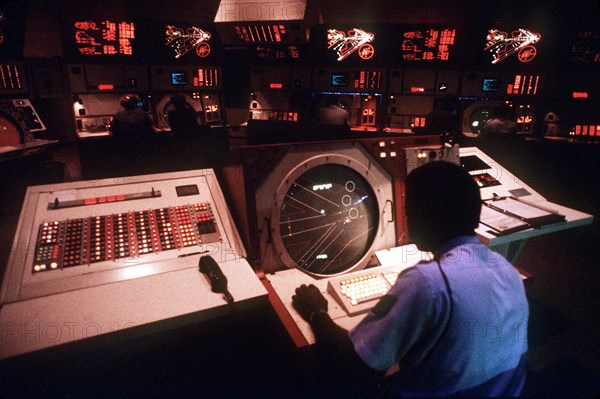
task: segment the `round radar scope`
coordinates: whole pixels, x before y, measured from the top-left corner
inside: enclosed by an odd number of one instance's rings
[[[376,196],[366,179],[353,169],[341,165],[331,164],[324,164],[308,170],[295,180],[288,189],[281,204],[278,223],[281,245],[291,260],[299,267],[312,274],[325,275],[338,274],[356,265],[370,249],[377,231],[379,220],[379,209]]]
[[[315,143],[290,146],[287,152],[265,178],[256,192],[257,221],[262,228],[260,232],[260,259],[264,272],[273,273],[285,269],[297,269],[317,278],[337,275],[364,268],[376,263],[375,252],[393,247],[396,241],[395,221],[393,211],[393,193],[391,177],[384,167],[359,143],[351,142]]]

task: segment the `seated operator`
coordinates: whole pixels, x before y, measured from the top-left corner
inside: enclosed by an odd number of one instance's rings
[[[417,134],[430,135],[440,135],[447,134],[454,138],[458,138],[458,120],[454,112],[455,105],[453,100],[444,98],[436,101],[434,103],[432,111],[425,116],[425,125],[422,127],[416,127],[412,130]]]
[[[174,94],[170,100],[174,107],[168,113],[168,119],[171,130],[174,136],[179,138],[188,137],[198,132],[200,126],[197,120],[196,112],[190,104],[186,100],[184,95],[180,94]]]
[[[152,132],[152,121],[145,111],[138,107],[138,105],[141,101],[137,95],[128,94],[121,97],[119,101],[124,110],[117,113],[113,116],[110,129],[116,139],[139,139],[141,135],[147,134]]]
[[[486,139],[494,136],[513,137],[517,135],[517,126],[512,110],[507,106],[503,104],[497,104],[490,110],[490,118],[483,127],[479,138]]]
[[[519,396],[524,384],[527,341],[528,305],[520,275],[510,263],[478,241],[473,231],[478,225],[481,204],[479,190],[469,175],[457,165],[440,161],[426,164],[412,171],[406,179],[406,215],[409,235],[420,250],[433,252],[434,260],[421,262],[401,273],[395,284],[354,329],[347,331],[338,326],[327,313],[327,301],[314,285],[298,287],[292,299],[294,307],[312,327],[317,343],[338,364],[353,364],[355,378],[357,373],[366,380],[374,371],[385,377],[380,384],[386,397],[480,396]]]
[[[350,128],[349,127],[350,114],[341,104],[338,95],[329,95],[326,99],[326,104],[317,110],[316,117],[316,127],[326,133],[344,133],[349,132]],[[315,132],[318,134],[321,132]]]
[[[112,120],[110,129],[112,133],[114,148],[111,154],[115,157],[116,173],[122,175],[148,173],[149,159],[152,159],[154,143],[154,132],[152,126],[152,119],[147,115],[145,111],[138,107],[141,100],[137,95],[128,94],[120,97],[120,104],[124,110],[115,114]]]

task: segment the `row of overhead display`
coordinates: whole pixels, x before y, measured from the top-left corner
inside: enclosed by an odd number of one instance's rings
[[[436,136],[416,136],[400,138],[367,139],[241,147],[229,153],[217,178],[211,169],[29,187],[26,195],[2,286],[0,316],[3,329],[2,359],[96,336],[121,337],[125,334],[144,334],[193,323],[270,302],[298,346],[314,342],[310,329],[290,305],[294,289],[302,283],[314,283],[329,297],[332,317],[346,328],[356,323],[360,314],[369,309],[402,269],[427,256],[409,244],[403,210],[404,179],[411,170],[427,162],[446,161],[462,164],[479,186],[485,203],[477,233],[479,239],[514,262],[527,238],[590,223],[592,216],[548,201],[480,150],[440,144]]]
[[[237,118],[228,116],[224,105],[230,101],[248,106],[249,129],[264,131],[263,135],[270,136],[285,130],[300,131],[312,123],[316,108],[326,103],[328,96],[336,95],[350,115],[349,126],[357,131],[399,133],[411,133],[425,125],[425,116],[440,102],[447,102],[460,120],[456,130],[473,137],[480,133],[493,105],[506,104],[510,110],[520,133],[551,136],[596,138],[598,122],[595,101],[598,95],[588,79],[559,79],[555,69],[545,67],[551,63],[567,70],[579,69],[582,76],[594,75],[590,70],[597,61],[597,35],[583,27],[569,30],[560,42],[544,39],[553,35],[546,24],[513,20],[498,22],[471,21],[458,24],[318,24],[317,12],[309,2],[301,1],[290,4],[262,6],[239,0],[219,1],[218,8],[205,10],[204,20],[197,23],[136,18],[122,19],[91,18],[67,9],[61,19],[64,52],[74,104],[75,128],[81,138],[106,134],[113,114],[119,110],[117,93],[134,92],[142,99],[140,105],[153,119],[156,130],[168,130],[168,112],[172,93],[184,93],[188,104],[196,111],[200,124],[237,124]],[[249,80],[233,91],[226,88],[239,82],[236,69],[249,67]],[[225,65],[226,53],[242,47],[240,65]],[[541,98],[551,96],[566,100],[548,105]],[[589,112],[571,118],[583,105]]]
[[[172,94],[181,93],[195,112],[199,123],[210,125],[236,125],[249,121],[251,126],[263,131],[302,130],[312,123],[316,109],[327,102],[327,97],[335,95],[349,114],[349,125],[353,130],[366,132],[411,133],[425,126],[427,114],[439,103],[447,102],[459,120],[456,131],[473,137],[480,133],[493,105],[507,104],[520,132],[537,136],[598,138],[599,119],[596,68],[600,59],[598,31],[586,26],[565,27],[560,41],[553,40],[552,25],[522,18],[503,21],[467,19],[461,22],[376,24],[322,23],[317,9],[307,1],[266,5],[229,0],[205,9],[198,23],[154,17],[102,15],[101,8],[87,12],[64,2],[59,3],[60,44],[72,101],[73,127],[80,138],[108,135],[112,115],[120,110],[118,99],[122,93],[135,93],[141,98],[139,106],[151,116],[157,131],[169,130],[168,114]],[[27,81],[44,89],[35,72],[27,80],[22,67],[18,71],[4,65],[0,70],[1,97],[8,96],[21,87],[27,92]],[[226,109],[229,103],[244,104],[236,107],[236,117]],[[4,46],[13,40],[16,32],[7,32]],[[248,115],[240,119],[237,112],[247,106]],[[240,60],[227,56],[239,48]],[[274,127],[266,125],[262,121],[275,121]]]

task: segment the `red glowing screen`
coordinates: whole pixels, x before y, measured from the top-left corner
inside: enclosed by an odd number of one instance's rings
[[[358,28],[354,28],[346,32],[335,29],[327,29],[327,43],[328,49],[334,51],[337,56],[337,61],[342,61],[355,52],[361,59],[367,60],[372,58],[375,52],[373,45],[369,44],[376,38],[374,34]]]
[[[165,29],[165,36],[166,40],[165,45],[169,45],[175,50],[175,58],[178,59],[189,52],[195,49],[195,52],[199,57],[204,58],[210,55],[211,48],[208,42],[211,38],[211,34],[209,32],[193,26],[185,29],[172,25],[167,25]]]
[[[401,51],[402,51],[402,60],[411,62],[416,61],[446,61],[450,60],[453,47],[455,43],[456,35],[456,29],[438,29],[430,28],[428,29],[419,29],[405,30],[402,35]]]
[[[115,22],[108,20],[98,22],[90,20],[78,21],[74,23],[75,31],[74,36],[77,49],[80,54],[85,56],[104,55],[125,55],[129,56],[133,55],[133,42],[135,38],[135,27],[133,22]]]
[[[540,76],[538,75],[515,75],[513,82],[508,84],[506,94],[533,95],[537,94],[538,84],[539,84]]]
[[[0,89],[23,89],[23,83],[20,75],[18,66],[9,64],[8,65],[4,64],[5,65],[0,65]]]
[[[596,30],[594,31],[589,31],[579,32],[575,41],[571,47],[571,57],[572,61],[580,63],[600,63],[600,30]]]
[[[534,59],[537,53],[537,49],[534,45],[541,39],[541,35],[530,30],[521,28],[516,30],[512,31],[510,35],[506,32],[499,29],[492,29],[488,30],[484,51],[489,51],[492,55],[492,59],[491,63],[495,64],[500,62],[515,54],[520,62],[528,62]]]
[[[256,43],[275,43],[285,41],[287,38],[287,30],[285,25],[281,24],[276,24],[272,25],[238,25],[234,27],[237,38],[242,41]]]

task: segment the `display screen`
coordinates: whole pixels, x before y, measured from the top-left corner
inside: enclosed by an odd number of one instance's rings
[[[483,170],[490,169],[490,166],[478,157],[474,155],[470,155],[468,156],[460,156],[460,163],[462,168],[469,172],[477,170]]]
[[[336,29],[327,29],[327,48],[336,55],[338,61],[342,61],[354,54],[361,59],[368,60],[374,57],[375,49],[372,43],[375,39],[375,34],[371,32],[358,28],[354,28],[347,31]]]
[[[494,104],[487,104],[474,108],[467,116],[468,128],[471,133],[476,134],[480,134],[490,118],[492,114],[492,108]]]
[[[579,32],[575,41],[571,46],[571,61],[578,63],[600,63],[600,30],[589,31]]]
[[[349,80],[348,74],[338,73],[334,73],[331,77],[331,85],[337,87],[344,87],[348,86]]]
[[[486,42],[484,50],[492,55],[492,64],[498,63],[512,56],[516,57],[521,62],[529,62],[535,58],[537,53],[536,44],[541,40],[541,34],[532,31],[524,28],[513,30],[510,34],[505,31],[498,29],[489,29],[487,33]]]
[[[181,28],[174,25],[166,25],[165,30],[165,45],[173,47],[174,53],[174,57],[178,59],[190,52],[195,52],[198,57],[204,58],[210,55],[211,49],[209,42],[212,36],[210,32],[194,26],[185,28]]]
[[[133,43],[135,39],[135,27],[133,22],[114,21],[106,20],[100,21],[87,20],[74,22],[74,39],[77,50],[80,55],[89,56],[101,55],[105,56],[112,55],[124,55],[129,56],[133,55]]]
[[[279,229],[283,246],[297,266],[310,273],[321,275],[330,275],[340,273],[356,265],[368,252],[374,240],[377,231],[379,210],[376,197],[370,185],[358,172],[345,166],[334,164],[325,164],[311,169],[302,175],[291,185],[280,208]]]
[[[410,62],[429,61],[449,61],[453,52],[456,36],[456,29],[424,27],[422,28],[406,29],[402,31],[401,50],[402,60]]]
[[[188,83],[188,77],[186,72],[171,72],[171,84],[174,85],[187,85]]]
[[[501,83],[499,79],[495,78],[483,78],[482,83],[482,91],[485,92],[499,92]]]

